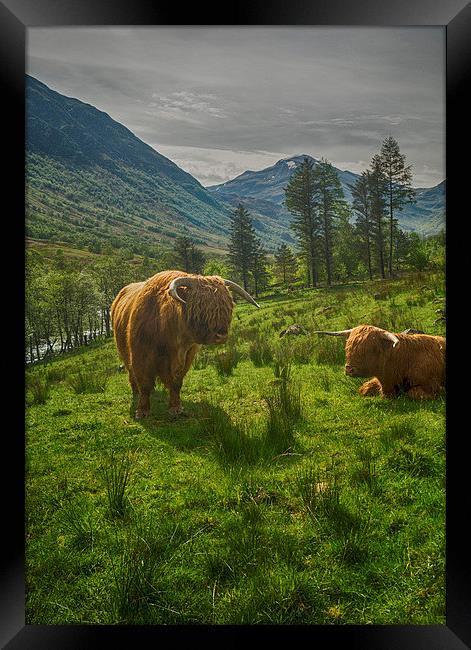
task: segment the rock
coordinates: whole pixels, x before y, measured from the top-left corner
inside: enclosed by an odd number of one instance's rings
[[[305,329],[300,325],[298,324],[294,324],[289,326],[279,334],[280,338],[285,336],[286,335],[297,335],[306,334],[306,333]]]

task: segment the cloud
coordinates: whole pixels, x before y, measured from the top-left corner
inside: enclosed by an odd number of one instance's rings
[[[172,119],[188,121],[192,123],[203,117],[207,117],[219,119],[227,118],[227,114],[218,102],[216,96],[212,94],[198,93],[186,91],[176,91],[168,95],[163,96],[153,92],[152,97],[153,101],[149,105],[153,110],[150,114],[160,115],[168,119]]]
[[[172,159],[167,150],[179,155],[176,161],[203,182],[221,182],[247,169],[260,169],[277,161],[259,152],[275,152],[280,158],[302,153],[337,161],[368,161],[380,149],[382,138],[393,134],[420,178],[437,182],[444,178],[444,30],[440,27],[397,28],[331,27],[163,27],[29,28],[27,50],[28,72],[59,92],[94,105],[128,127],[136,135]]]

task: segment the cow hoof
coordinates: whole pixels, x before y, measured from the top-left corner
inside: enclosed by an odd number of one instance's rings
[[[147,417],[150,415],[150,411],[148,410],[145,411],[141,410],[136,410],[135,417],[136,420],[139,420]]]

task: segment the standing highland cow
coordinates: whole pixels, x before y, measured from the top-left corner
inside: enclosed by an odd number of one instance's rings
[[[360,325],[351,329],[334,332],[318,331],[314,333],[348,337],[345,348],[346,356],[345,373],[352,377],[374,377],[362,385],[358,391],[363,395],[371,395],[379,392],[383,397],[393,397],[403,391],[412,399],[428,399],[437,397],[445,383],[445,337],[416,333],[402,333],[394,334],[386,330],[370,325]]]
[[[254,305],[260,307],[251,296],[237,284],[217,276],[201,276],[173,270],[157,273],[146,281],[129,284],[120,290],[111,307],[112,324],[118,352],[128,372],[134,398],[138,397],[136,416],[137,420],[150,414],[150,394],[158,376],[169,392],[169,411],[176,414],[181,412],[180,393],[183,379],[202,344],[220,344],[227,340],[234,304],[229,288]]]

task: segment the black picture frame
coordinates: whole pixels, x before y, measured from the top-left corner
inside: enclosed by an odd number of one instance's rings
[[[454,419],[464,404],[464,388],[454,378],[454,366],[458,353],[454,340],[453,317],[462,301],[453,299],[459,289],[460,263],[466,254],[452,254],[459,228],[459,239],[464,242],[462,226],[468,211],[466,200],[466,164],[460,163],[459,152],[466,149],[469,120],[469,105],[466,101],[468,73],[471,68],[471,4],[462,0],[333,0],[325,1],[291,0],[233,2],[223,11],[211,6],[171,6],[149,1],[101,0],[5,0],[0,5],[0,67],[2,76],[3,134],[8,143],[3,160],[8,162],[3,173],[4,190],[11,207],[3,210],[4,228],[10,225],[4,250],[13,252],[3,278],[17,277],[17,282],[5,281],[4,292],[8,307],[3,314],[16,314],[21,322],[12,325],[10,317],[3,339],[10,357],[3,368],[19,401],[6,399],[4,415],[11,414],[14,420],[4,427],[3,518],[4,527],[1,566],[0,644],[9,650],[28,648],[91,648],[117,642],[138,647],[160,644],[211,642],[237,646],[242,641],[267,642],[267,633],[277,635],[270,640],[288,641],[301,632],[315,647],[327,643],[350,649],[401,650],[461,650],[471,647],[471,567],[466,515],[467,511],[469,465],[462,446],[466,419]],[[145,25],[300,25],[401,26],[440,25],[446,27],[446,61],[447,280],[448,326],[451,331],[447,348],[447,385],[447,614],[446,625],[281,626],[267,630],[267,626],[37,626],[25,625],[24,612],[25,581],[24,560],[24,387],[23,364],[24,263],[24,231],[20,224],[25,199],[24,182],[24,98],[25,36],[29,27],[68,25]]]

